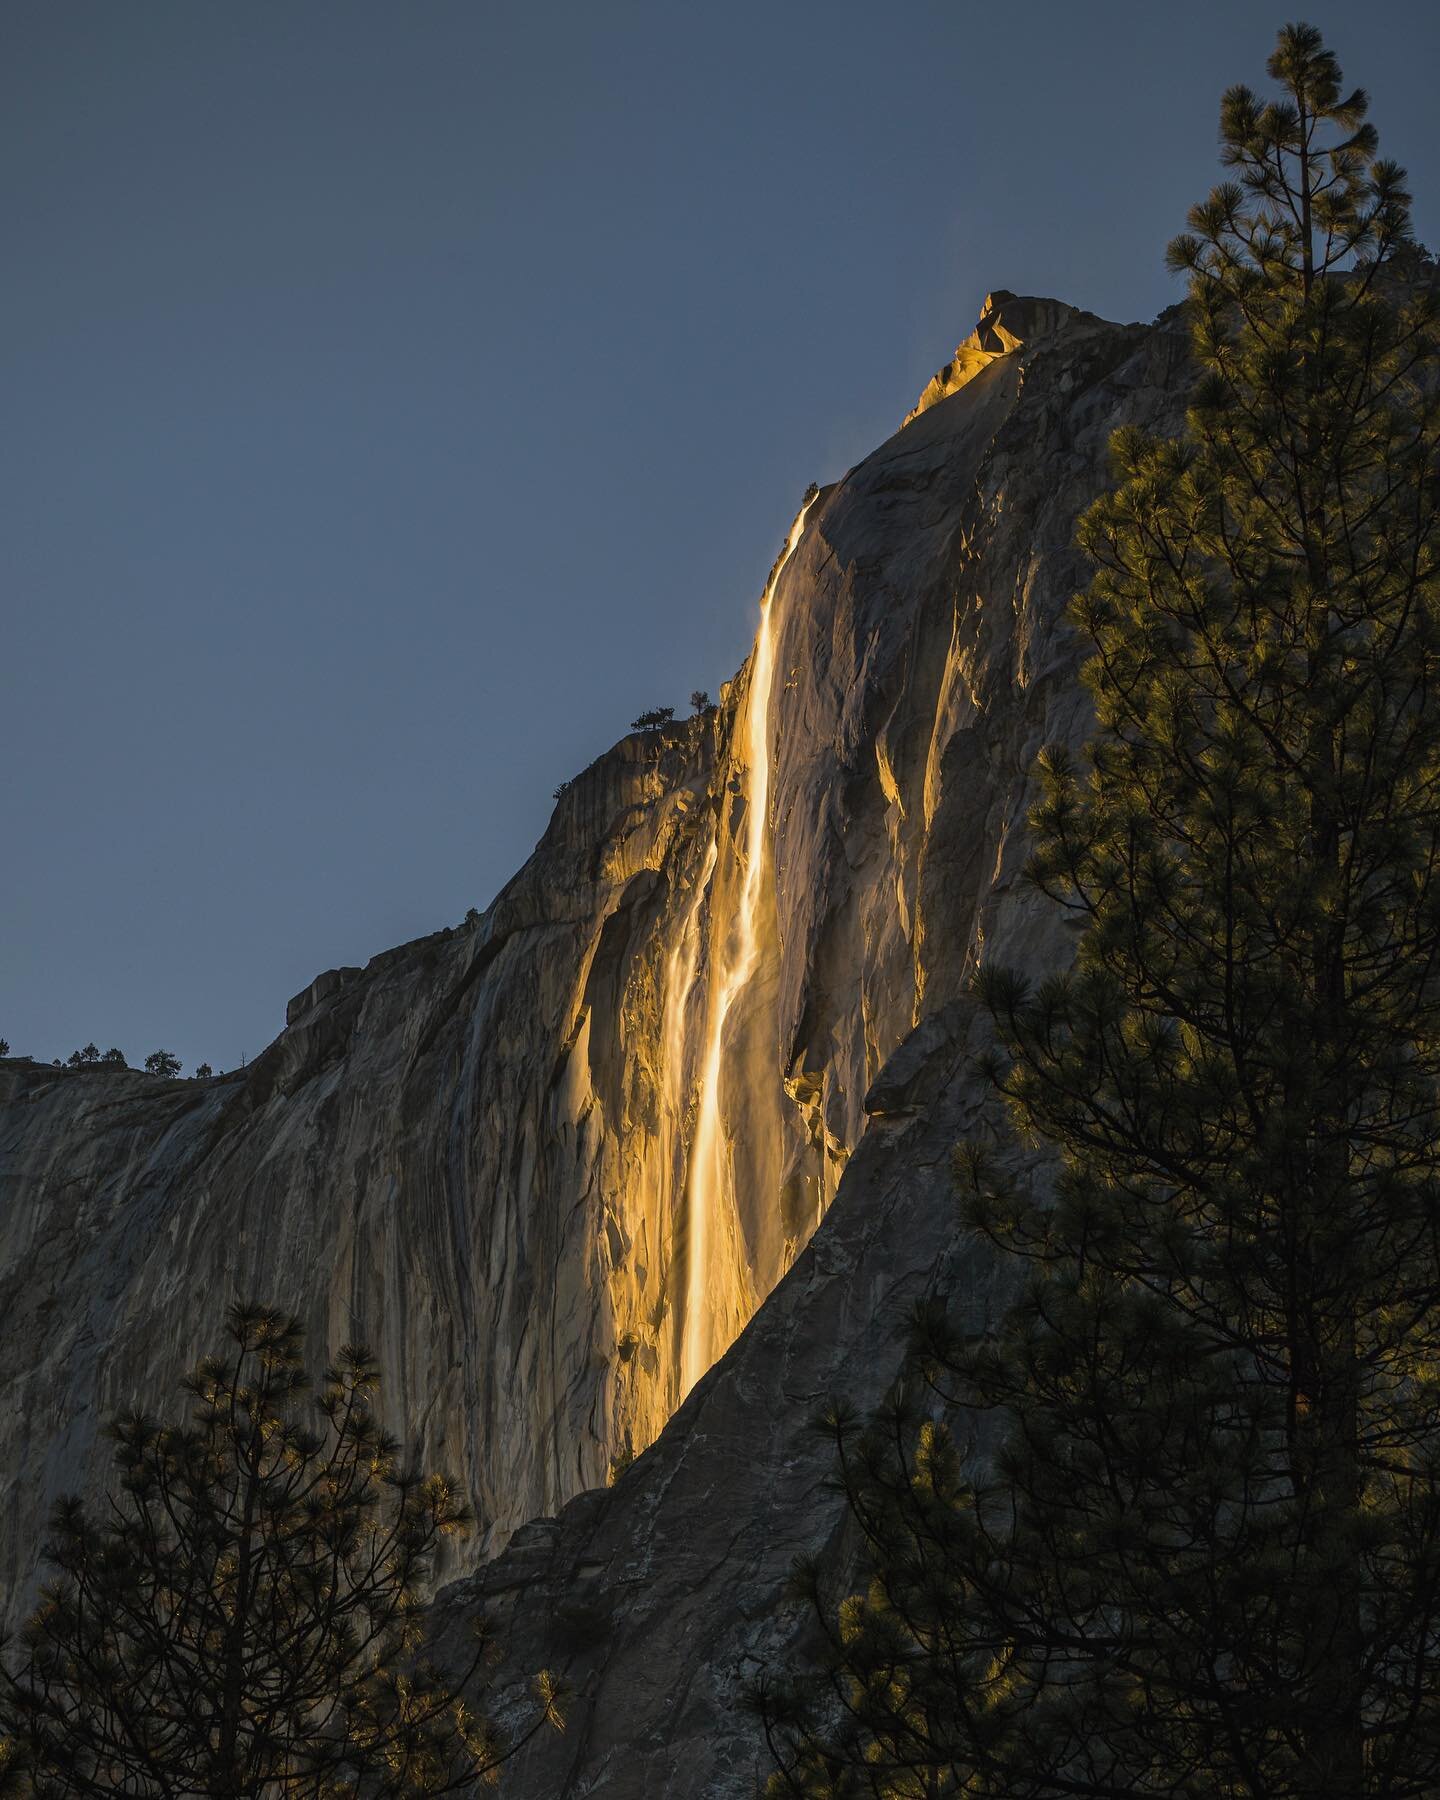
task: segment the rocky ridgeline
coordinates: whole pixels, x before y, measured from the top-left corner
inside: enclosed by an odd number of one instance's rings
[[[533,857],[479,920],[321,977],[289,1006],[285,1031],[243,1075],[204,1084],[0,1063],[1,1581],[15,1588],[52,1495],[87,1479],[98,1421],[117,1405],[162,1398],[238,1289],[297,1307],[319,1343],[364,1334],[382,1358],[393,1417],[412,1423],[422,1452],[467,1480],[487,1527],[443,1600],[455,1629],[482,1603],[504,1624],[503,1705],[520,1705],[522,1671],[550,1663],[574,1686],[570,1730],[538,1741],[506,1784],[517,1795],[716,1797],[753,1792],[757,1739],[732,1704],[742,1684],[801,1627],[780,1597],[792,1555],[838,1541],[826,1450],[805,1424],[832,1392],[872,1402],[895,1377],[905,1310],[938,1282],[979,1315],[993,1300],[989,1261],[954,1230],[947,1161],[977,1102],[966,1072],[978,1029],[964,992],[980,953],[1040,970],[1069,954],[1063,926],[1019,884],[1031,765],[1043,743],[1079,739],[1088,720],[1063,607],[1083,573],[1072,542],[1076,515],[1104,483],[1108,434],[1124,421],[1176,430],[1183,410],[1184,336],[1174,321],[1118,327],[1052,301],[999,294],[898,434],[817,498],[774,594],[775,658],[768,724],[770,822],[757,967],[731,1017],[720,1102],[734,1185],[710,1223],[711,1292],[749,1326],[682,1405],[688,1237],[685,1173],[710,975],[721,961],[744,871],[748,668],[704,721],[629,736],[569,785]]]

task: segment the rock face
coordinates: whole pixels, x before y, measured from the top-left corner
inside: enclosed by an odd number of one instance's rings
[[[900,1373],[902,1329],[916,1300],[938,1294],[977,1327],[1004,1297],[1005,1271],[955,1227],[949,1153],[975,1121],[982,1101],[969,1070],[985,1032],[966,996],[967,976],[981,957],[1039,972],[1069,960],[1067,926],[1021,882],[1034,757],[1045,743],[1079,742],[1090,722],[1063,607],[1085,574],[1073,545],[1075,517],[1105,482],[1108,435],[1123,422],[1174,433],[1182,420],[1187,340],[1173,318],[1149,328],[1112,326],[1055,304],[1004,297],[1009,346],[992,349],[957,388],[953,370],[898,434],[821,497],[801,599],[789,599],[778,657],[788,676],[777,724],[774,830],[782,954],[779,1045],[791,1071],[816,1069],[825,1126],[853,1149],[823,1222],[749,1325],[640,1460],[607,1492],[581,1494],[556,1518],[528,1523],[504,1553],[443,1595],[456,1632],[481,1607],[501,1621],[506,1653],[497,1701],[502,1718],[525,1716],[524,1672],[550,1665],[574,1690],[568,1732],[536,1739],[507,1781],[515,1795],[660,1800],[741,1800],[767,1772],[757,1726],[735,1704],[751,1677],[790,1658],[806,1622],[783,1598],[791,1561],[800,1551],[847,1564],[844,1507],[828,1489],[831,1451],[806,1425],[832,1396],[863,1409],[879,1401]]]
[[[321,977],[290,1005],[285,1032],[247,1072],[205,1083],[0,1062],[1,1582],[21,1592],[48,1499],[87,1480],[98,1420],[131,1399],[155,1404],[208,1338],[228,1293],[254,1291],[302,1311],[319,1343],[364,1334],[382,1358],[391,1416],[468,1482],[487,1527],[469,1557],[502,1552],[445,1593],[457,1625],[479,1603],[499,1609],[509,1635],[505,1681],[549,1662],[576,1686],[570,1731],[536,1743],[507,1785],[522,1795],[737,1796],[754,1790],[756,1735],[731,1704],[740,1684],[796,1627],[778,1600],[790,1557],[838,1531],[824,1451],[803,1426],[828,1393],[876,1399],[897,1370],[896,1325],[908,1302],[939,1283],[964,1306],[986,1305],[994,1274],[952,1228],[946,1163],[970,1113],[968,976],[981,954],[1039,968],[1068,954],[1063,930],[1020,884],[1029,771],[1042,744],[1082,736],[1087,717],[1062,608],[1083,573],[1072,545],[1075,516],[1104,482],[1107,436],[1121,422],[1178,427],[1185,345],[1177,326],[1115,327],[1059,304],[1001,294],[896,437],[805,506],[766,589],[755,653],[710,715],[625,739],[568,787],[534,856],[480,920]]]

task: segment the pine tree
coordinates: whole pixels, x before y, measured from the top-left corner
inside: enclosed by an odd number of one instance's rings
[[[378,1369],[363,1346],[346,1346],[315,1398],[303,1367],[301,1330],[296,1320],[256,1304],[230,1308],[227,1352],[204,1360],[184,1384],[193,1404],[189,1426],[164,1426],[133,1412],[111,1426],[121,1486],[98,1519],[72,1498],[57,1506],[46,1555],[59,1571],[25,1630],[18,1655],[0,1665],[0,1789],[38,1796],[391,1796],[448,1792],[494,1776],[511,1751],[461,1696],[488,1653],[483,1635],[458,1680],[433,1665],[424,1595],[441,1541],[468,1528],[470,1514],[446,1478],[409,1470],[373,1415]],[[554,1683],[537,1678],[537,1713],[525,1736],[559,1720]]]
[[[674,717],[674,707],[656,707],[643,712],[630,724],[633,731],[653,731],[670,724]]]
[[[1394,1800],[1440,1792],[1440,409],[1434,277],[1408,245],[1409,195],[1316,30],[1284,28],[1268,68],[1283,94],[1269,104],[1236,87],[1222,101],[1222,160],[1234,175],[1194,210],[1169,259],[1188,279],[1198,379],[1183,439],[1120,432],[1113,446],[1118,485],[1085,514],[1079,537],[1096,570],[1072,617],[1089,640],[1098,730],[1079,765],[1056,751],[1044,758],[1031,879],[1084,924],[1073,971],[1037,985],[993,967],[978,980],[1002,1045],[986,1070],[1009,1115],[1001,1143],[967,1145],[958,1158],[966,1217],[1025,1272],[1020,1297],[991,1335],[966,1341],[935,1307],[917,1326],[917,1363],[947,1404],[906,1395],[862,1431],[837,1410],[830,1419],[870,1583],[833,1615],[814,1570],[801,1575],[829,1635],[830,1710],[777,1690],[763,1700],[783,1794],[1246,1797],[1250,1800]],[[1038,1197],[1017,1174],[1016,1142],[1056,1152],[1054,1192]],[[988,1477],[966,1473],[975,1433],[997,1443]]]

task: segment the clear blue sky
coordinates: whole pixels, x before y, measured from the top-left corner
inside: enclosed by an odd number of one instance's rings
[[[0,30],[0,407],[4,625],[0,661],[0,1032],[18,1052],[61,1057],[87,1040],[230,1066],[276,1034],[287,997],[312,977],[483,908],[543,830],[553,787],[604,749],[640,709],[718,687],[745,655],[761,582],[808,480],[831,480],[890,432],[995,286],[1053,294],[1117,318],[1148,318],[1176,295],[1161,263],[1164,242],[1214,179],[1217,100],[1231,81],[1259,82],[1281,8],[1155,1],[743,0],[708,8],[669,0],[8,0]],[[1383,144],[1412,170],[1422,236],[1440,239],[1440,6],[1319,0],[1305,9],[1372,95]]]

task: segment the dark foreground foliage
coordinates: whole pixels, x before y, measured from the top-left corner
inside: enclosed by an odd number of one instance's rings
[[[346,1346],[315,1396],[302,1364],[302,1333],[295,1319],[256,1304],[230,1308],[227,1351],[204,1360],[188,1379],[190,1423],[170,1427],[133,1412],[112,1424],[119,1486],[97,1518],[74,1499],[56,1508],[46,1555],[57,1571],[0,1677],[0,1787],[50,1800],[87,1795],[360,1797],[443,1793],[494,1777],[513,1750],[463,1696],[485,1664],[489,1645],[481,1632],[457,1672],[435,1666],[425,1597],[442,1540],[467,1529],[471,1515],[447,1478],[410,1469],[373,1414],[379,1370],[364,1346]],[[554,1684],[542,1674],[528,1736],[560,1718]]]

